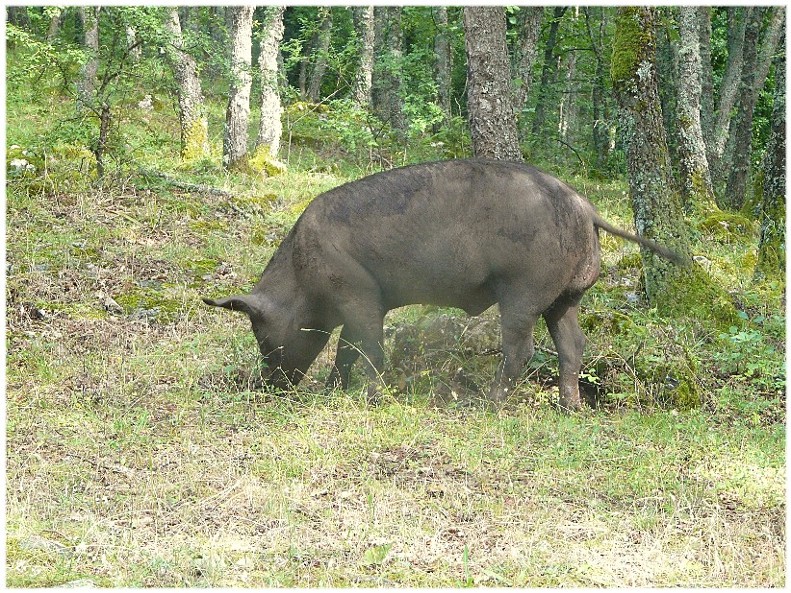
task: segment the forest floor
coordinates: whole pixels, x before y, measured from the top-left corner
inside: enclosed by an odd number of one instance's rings
[[[100,586],[324,586],[631,586],[784,587],[786,580],[784,319],[781,290],[757,290],[741,262],[754,260],[754,247],[708,240],[707,266],[744,304],[745,327],[707,328],[705,323],[662,319],[635,296],[639,275],[634,246],[603,236],[603,277],[583,302],[583,323],[589,336],[584,377],[595,408],[568,417],[554,411],[556,361],[544,326],[537,330],[538,354],[516,396],[498,411],[479,401],[498,361],[496,309],[472,320],[453,310],[411,306],[387,316],[390,393],[375,405],[367,403],[359,369],[348,392],[322,391],[338,332],[297,390],[278,395],[250,389],[259,354],[244,316],[205,307],[199,298],[249,290],[284,235],[313,196],[359,175],[316,160],[295,159],[288,173],[267,179],[212,177],[192,180],[223,187],[231,196],[183,192],[157,179],[130,178],[128,183],[103,188],[42,176],[9,180],[7,185],[6,584],[13,587],[89,584]],[[648,362],[693,358],[702,401],[698,406],[661,405],[636,351],[656,350]],[[611,221],[629,227],[623,184],[574,180]],[[8,142],[24,143],[25,132],[11,130]],[[35,128],[35,117],[13,120]]]

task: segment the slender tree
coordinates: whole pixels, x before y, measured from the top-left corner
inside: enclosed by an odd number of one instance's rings
[[[719,97],[717,105],[716,116],[711,137],[707,139],[707,156],[711,170],[715,179],[720,177],[720,161],[724,153],[729,133],[732,109],[735,103],[744,60],[744,37],[747,18],[753,8],[729,7],[728,12],[727,59],[723,78],[719,88]]]
[[[754,90],[756,85],[759,34],[763,15],[761,8],[754,8],[751,12],[746,25],[744,44],[744,61],[741,78],[731,141],[732,149],[726,151],[726,158],[728,174],[726,188],[722,196],[722,205],[738,210],[745,200],[750,169],[750,154],[752,143],[753,116],[757,94]]]
[[[313,68],[310,75],[306,92],[308,99],[313,102],[319,102],[322,81],[326,70],[328,53],[331,38],[332,28],[332,8],[328,6],[326,7],[320,7],[318,16],[320,23],[317,39],[317,46],[315,50],[315,58]]]
[[[465,6],[463,12],[467,60],[468,108],[473,150],[475,156],[517,161],[522,161],[522,156],[519,146],[509,78],[510,71],[506,42],[506,23],[504,9],[500,7],[473,7]]]
[[[546,109],[550,95],[550,87],[554,85],[557,71],[557,59],[555,55],[555,50],[560,22],[568,7],[558,6],[553,9],[553,13],[544,53],[544,58],[538,93],[538,98],[531,129],[531,135],[535,141],[543,141],[542,133],[546,117]]]
[[[595,60],[595,74],[592,87],[591,99],[593,120],[591,129],[593,144],[596,156],[596,169],[601,172],[606,168],[610,151],[610,127],[609,122],[610,116],[607,99],[608,95],[607,88],[607,65],[609,60],[605,55],[605,39],[604,30],[606,25],[605,10],[601,7],[583,7],[585,18],[586,28]],[[594,32],[593,24],[594,16],[598,17],[598,30]]]
[[[577,91],[576,74],[577,51],[571,51],[566,53],[563,61],[565,69],[565,90],[562,95],[559,104],[558,131],[558,135],[561,140],[568,143],[569,137],[569,131],[576,116],[576,95]],[[575,7],[572,12],[571,23],[572,26],[576,23],[579,17],[579,7]]]
[[[256,144],[257,153],[264,151],[266,155],[273,158],[277,156],[279,149],[282,126],[281,118],[282,110],[279,91],[278,56],[280,45],[284,32],[283,16],[285,8],[281,6],[274,6],[266,9],[265,17],[261,32],[259,64],[261,79],[261,115]]]
[[[522,113],[525,108],[532,84],[532,71],[538,52],[538,43],[540,35],[544,11],[543,7],[537,6],[526,6],[521,8],[519,15],[520,22],[518,43],[514,69],[512,77],[516,83],[516,88],[514,92],[514,109],[520,124],[522,123]]]
[[[437,29],[434,45],[436,57],[436,72],[438,103],[443,113],[445,120],[449,119],[451,114],[451,61],[452,57],[450,45],[448,22],[448,14],[446,6],[438,6],[433,8]]]
[[[253,6],[227,7],[230,12],[231,76],[223,149],[223,164],[228,169],[246,168],[248,158],[247,139],[250,108],[250,96],[252,81],[250,70],[251,63]]]
[[[707,211],[716,209],[701,123],[702,68],[701,64],[697,8],[690,6],[679,7],[678,22],[680,42],[678,52],[678,96],[676,104],[679,145],[678,150],[682,182],[681,187],[686,208],[698,211]]]
[[[94,104],[99,62],[99,17],[100,7],[78,7],[78,13],[84,29],[84,46],[88,56],[82,70],[80,78],[77,84],[77,104],[79,111]]]
[[[376,6],[375,11],[375,49],[376,61],[374,65],[374,77],[372,87],[372,104],[375,112],[380,119],[389,123],[396,135],[404,139],[407,127],[407,121],[403,110],[402,87],[403,39],[401,24],[403,7],[389,6]]]
[[[371,103],[371,94],[374,59],[374,6],[361,6],[353,8],[355,27],[360,46],[360,62],[356,73],[352,93],[353,99],[360,107],[368,107]]]
[[[761,223],[758,260],[755,273],[757,278],[781,276],[785,271],[785,208],[786,186],[786,111],[785,90],[786,66],[784,37],[780,36],[780,49],[775,60],[775,82],[774,101],[771,119],[772,123],[772,130],[762,162],[763,182],[759,216]]]
[[[178,8],[167,9],[165,24],[172,40],[166,47],[166,55],[173,69],[177,85],[181,139],[181,158],[186,161],[202,157],[209,154],[208,133],[208,120],[204,110],[205,103],[195,58],[186,50]]]

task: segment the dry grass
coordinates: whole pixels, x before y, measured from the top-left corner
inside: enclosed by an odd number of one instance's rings
[[[247,321],[201,307],[199,295],[228,292],[254,280],[273,248],[266,239],[250,245],[248,237],[278,231],[288,220],[248,199],[231,206],[218,198],[93,194],[50,202],[13,193],[9,202],[7,348],[7,585],[14,586],[58,585],[73,582],[112,586],[499,586],[783,586],[785,582],[784,426],[726,426],[702,411],[683,413],[591,412],[568,418],[544,406],[516,404],[495,413],[473,402],[437,404],[430,394],[408,389],[373,407],[365,402],[360,389],[324,395],[314,379],[297,392],[278,396],[248,390],[247,380],[257,357]],[[329,347],[312,372],[321,376],[330,353]],[[542,402],[544,387],[530,384],[531,396]],[[297,200],[285,196],[281,213]]]

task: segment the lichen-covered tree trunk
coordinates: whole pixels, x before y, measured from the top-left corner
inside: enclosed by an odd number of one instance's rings
[[[671,37],[671,21],[676,19],[675,7],[659,7],[656,35],[657,43],[657,67],[659,79],[659,93],[663,122],[667,136],[671,164],[675,166],[678,161],[678,144],[677,109],[678,87],[679,83],[676,66],[678,62],[678,44]]]
[[[375,54],[374,75],[372,83],[372,104],[375,112],[381,120],[389,123],[396,135],[403,139],[406,133],[407,123],[403,109],[402,88],[403,37],[401,27],[402,7],[394,6],[375,6]]]
[[[504,7],[466,7],[463,11],[467,60],[468,110],[474,156],[516,161],[523,160],[519,146],[510,83],[510,70],[506,42],[506,23]]]
[[[360,59],[352,91],[353,99],[359,107],[368,107],[371,103],[371,94],[374,59],[374,44],[375,40],[374,17],[374,6],[361,6],[353,8],[355,27],[360,46]]]
[[[437,96],[439,105],[446,121],[450,118],[451,112],[451,60],[452,56],[451,52],[449,36],[447,7],[443,6],[438,6],[433,8],[437,29],[434,45],[436,57],[436,68]]]
[[[512,77],[517,83],[514,93],[514,107],[518,122],[521,125],[521,116],[526,104],[532,83],[532,71],[538,52],[538,45],[544,11],[543,7],[537,6],[523,6],[520,11],[519,43],[518,41],[516,64]],[[523,127],[518,125],[519,129]]]
[[[259,66],[261,78],[261,117],[256,142],[256,158],[261,157],[274,159],[278,154],[282,129],[281,115],[282,111],[279,90],[278,57],[279,49],[284,32],[283,16],[285,8],[281,6],[274,6],[266,9],[266,16],[261,28]]]
[[[672,190],[670,162],[666,134],[662,119],[658,89],[658,75],[656,61],[656,9],[650,7],[618,8],[611,71],[614,89],[621,109],[621,123],[626,144],[628,177],[636,227],[639,234],[666,245],[685,257],[689,258],[688,233],[683,217],[679,198]],[[676,297],[678,268],[646,249],[642,249],[645,274],[645,290],[650,303],[669,310]]]
[[[755,272],[756,278],[784,278],[785,268],[785,226],[786,168],[786,106],[785,95],[786,65],[784,40],[782,36],[780,50],[775,60],[775,89],[772,116],[772,131],[766,149],[762,164],[764,175],[760,207],[761,228],[758,260]]]
[[[728,11],[728,31],[727,46],[728,50],[725,71],[719,89],[719,99],[717,104],[716,117],[711,138],[707,140],[707,156],[715,187],[719,185],[717,180],[721,178],[720,172],[722,168],[720,164],[729,134],[732,111],[736,98],[743,65],[744,49],[744,36],[747,18],[754,8],[730,7]]]
[[[679,7],[678,24],[680,40],[678,52],[678,76],[677,119],[679,145],[678,150],[681,181],[684,203],[687,209],[698,212],[704,212],[716,210],[701,123],[702,68],[699,47],[699,37],[697,9],[692,6]]]
[[[704,143],[708,147],[713,136],[715,117],[715,107],[714,100],[715,96],[713,72],[711,57],[711,37],[712,31],[710,6],[700,6],[697,10],[697,21],[698,25],[701,69],[701,105],[700,114]]]
[[[317,38],[317,46],[315,56],[314,65],[310,75],[307,90],[307,96],[310,101],[315,102],[319,101],[322,81],[326,70],[327,62],[327,57],[330,44],[332,28],[332,8],[328,6],[326,7],[320,7],[318,17],[321,22]]]
[[[228,7],[230,13],[231,75],[223,148],[223,166],[228,169],[246,169],[248,157],[247,144],[248,124],[250,109],[250,95],[252,83],[251,71],[252,29],[253,6]]]
[[[81,111],[93,105],[95,101],[95,93],[97,85],[99,44],[99,17],[100,7],[78,7],[78,13],[83,24],[84,34],[84,46],[88,57],[82,68],[80,79],[77,83],[77,109]]]
[[[728,293],[714,284],[706,272],[690,259],[689,230],[683,217],[679,196],[672,190],[669,154],[660,107],[656,61],[656,37],[657,9],[650,7],[618,8],[611,69],[614,90],[620,106],[622,133],[626,143],[628,178],[637,232],[671,248],[687,261],[687,265],[679,266],[666,261],[646,249],[641,249],[644,266],[644,288],[649,301],[662,313],[671,316],[694,316],[729,325],[739,321]]]
[[[726,187],[721,197],[721,205],[736,210],[740,209],[745,200],[750,169],[750,159],[754,111],[757,93],[753,91],[756,85],[759,34],[763,15],[762,9],[754,8],[751,12],[746,25],[744,43],[744,59],[735,116],[732,127],[732,135],[729,141],[731,147],[726,149],[724,161],[728,170]]]
[[[209,154],[208,133],[208,122],[204,109],[204,98],[195,58],[185,50],[181,24],[178,8],[172,8],[167,11],[165,21],[166,27],[171,37],[171,42],[166,49],[166,54],[173,69],[177,85],[181,142],[181,158],[185,161],[197,159]]]

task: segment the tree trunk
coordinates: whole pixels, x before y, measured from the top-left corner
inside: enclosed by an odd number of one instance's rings
[[[621,108],[621,123],[626,144],[628,176],[636,226],[638,233],[673,249],[684,257],[689,258],[688,233],[683,217],[679,198],[672,191],[670,162],[665,128],[663,124],[658,89],[658,74],[656,64],[656,7],[618,8],[613,48],[613,58],[611,69],[614,89]],[[671,309],[679,290],[674,285],[679,273],[676,267],[643,248],[642,253],[645,270],[645,289],[649,302],[666,310]]]
[[[549,101],[550,91],[550,86],[554,85],[557,68],[557,59],[554,52],[557,41],[557,35],[561,18],[568,8],[559,6],[554,8],[544,54],[544,60],[540,82],[538,99],[531,129],[532,141],[544,141],[542,134],[545,121],[546,105]]]
[[[374,77],[372,89],[372,99],[375,112],[381,120],[389,123],[393,130],[400,139],[404,139],[407,126],[406,119],[403,112],[403,103],[401,95],[402,67],[402,51],[403,39],[401,29],[402,8],[393,6],[376,6],[375,11],[375,54],[378,58],[374,68]]]
[[[171,43],[165,51],[173,69],[178,89],[179,117],[181,140],[181,157],[184,162],[200,158],[209,154],[208,133],[208,122],[204,109],[205,102],[199,77],[195,58],[185,50],[181,24],[178,8],[171,8],[166,16],[166,27],[171,36]]]
[[[464,6],[463,14],[467,60],[468,108],[473,151],[475,156],[515,161],[522,161],[516,128],[516,119],[513,108],[513,99],[511,95],[509,62],[506,44],[506,21],[503,7],[478,7]]]
[[[540,35],[544,11],[543,7],[535,6],[523,6],[520,11],[520,34],[517,49],[516,66],[512,75],[517,84],[514,94],[514,110],[520,125],[523,111],[525,109],[532,83],[532,71],[538,52],[538,43]]]
[[[772,130],[763,159],[762,166],[764,174],[759,216],[761,223],[758,260],[755,272],[756,278],[783,278],[785,271],[785,225],[786,169],[786,137],[785,75],[786,66],[784,37],[780,37],[780,51],[775,60],[775,89],[772,116]]]
[[[708,148],[711,144],[713,137],[715,119],[714,88],[713,71],[711,57],[711,6],[702,6],[697,8],[697,18],[699,33],[699,40],[701,68],[701,107],[700,112],[701,124],[705,146]]]
[[[321,22],[320,28],[318,34],[318,40],[314,64],[310,77],[307,90],[307,97],[312,102],[318,102],[320,97],[322,80],[326,70],[327,60],[327,56],[330,44],[332,27],[332,11],[331,7],[319,7],[319,18]]]
[[[261,118],[256,143],[257,152],[265,150],[268,157],[275,158],[278,152],[282,130],[281,114],[282,110],[279,93],[278,60],[279,46],[284,34],[283,16],[285,8],[281,6],[267,7],[265,20],[262,26],[259,63],[261,78]]]
[[[730,7],[728,11],[728,54],[725,70],[719,91],[719,97],[711,141],[707,143],[707,156],[713,176],[714,185],[718,186],[717,181],[720,177],[720,161],[724,153],[729,131],[732,111],[736,98],[743,65],[744,49],[744,36],[747,17],[753,8]]]
[[[360,6],[353,9],[355,27],[360,45],[360,64],[356,73],[352,93],[353,99],[359,107],[369,107],[371,103],[371,95],[374,55],[375,30],[374,25],[374,6]]]
[[[745,200],[750,169],[750,157],[752,141],[753,115],[757,94],[755,90],[759,34],[764,10],[755,7],[751,12],[745,29],[744,48],[744,59],[732,135],[732,150],[726,150],[726,156],[723,162],[728,171],[726,188],[722,198],[722,205],[736,210],[740,209]]]
[[[99,7],[78,7],[78,13],[83,24],[84,34],[84,46],[88,56],[87,60],[83,66],[80,79],[77,84],[77,108],[81,111],[95,104],[95,93],[97,86],[99,42]]]
[[[130,61],[134,63],[139,62],[142,56],[142,47],[141,43],[138,43],[136,30],[130,26],[126,26],[126,33],[127,45],[130,49],[129,50]]]
[[[226,113],[226,125],[223,146],[223,163],[226,169],[245,169],[247,164],[247,139],[250,108],[250,95],[252,80],[250,69],[251,63],[253,6],[227,7],[230,12],[231,72],[231,80],[228,105]]]
[[[577,86],[575,81],[577,52],[572,50],[565,55],[565,86],[559,104],[558,131],[558,135],[561,140],[567,144],[571,144],[569,131],[576,116],[576,98]],[[571,18],[572,28],[579,17],[579,7],[576,7]]]
[[[434,44],[436,58],[436,73],[438,102],[446,121],[451,117],[451,53],[449,37],[447,7],[443,6],[439,6],[434,9],[437,31]]]
[[[31,22],[28,13],[28,8],[25,6],[11,6],[7,8],[7,22],[19,28],[23,29],[30,30],[31,26]]]
[[[659,79],[659,93],[662,117],[667,139],[671,165],[678,162],[678,132],[676,117],[679,80],[677,76],[678,50],[677,43],[671,40],[671,35],[669,21],[675,17],[672,7],[658,7],[656,36],[657,44],[656,61]],[[672,181],[676,183],[676,178],[672,175]]]
[[[678,75],[677,118],[679,145],[678,150],[684,203],[687,209],[699,212],[716,210],[701,123],[701,89],[702,69],[699,46],[699,34],[697,9],[692,6],[679,7],[678,22],[680,40],[678,52]]]
[[[51,19],[48,27],[47,36],[47,41],[51,43],[55,40],[60,30],[62,18],[64,13],[64,9],[59,7],[51,7]]]
[[[596,156],[596,170],[602,172],[606,169],[609,158],[610,148],[608,123],[609,119],[609,111],[607,107],[606,66],[607,61],[604,56],[604,30],[606,26],[605,14],[602,7],[585,7],[584,11],[586,22],[586,27],[595,59],[595,76],[592,87],[592,112],[593,117],[592,132],[593,144]],[[594,11],[598,14],[599,22],[598,32],[594,35],[592,24]]]

